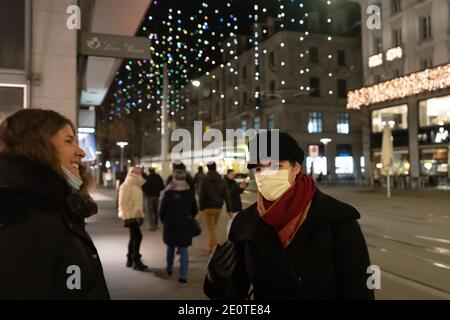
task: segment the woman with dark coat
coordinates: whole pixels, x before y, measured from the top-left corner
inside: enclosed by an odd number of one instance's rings
[[[258,157],[252,154],[248,169],[256,168],[255,178],[258,188],[257,202],[237,215],[232,225],[229,236],[230,243],[217,247],[210,260],[204,286],[205,293],[212,299],[247,299],[252,285],[254,299],[374,299],[374,292],[366,285],[370,276],[367,272],[370,262],[365,240],[357,221],[361,217],[356,209],[329,196],[318,190],[312,178],[302,173],[301,168],[304,158],[304,152],[292,137],[283,133],[279,133],[279,159],[270,159],[271,163],[263,164]],[[263,141],[271,141],[270,137]],[[256,138],[259,142],[260,133]],[[267,150],[271,150],[269,144]]]
[[[189,257],[188,256],[188,247],[192,245],[193,230],[192,225],[193,220],[197,214],[197,205],[194,190],[192,190],[186,180],[186,173],[182,170],[176,169],[173,174],[173,179],[166,188],[162,196],[160,208],[160,217],[161,221],[164,225],[163,232],[163,238],[164,242],[167,246],[167,262],[166,271],[169,276],[173,271],[173,264],[175,248],[176,246],[180,255],[180,274],[178,282],[182,285],[186,285],[187,283]]]
[[[71,122],[56,112],[33,109],[27,109],[18,112],[5,119],[0,126],[0,290],[0,299],[110,299],[98,253],[89,235],[86,233],[84,219],[97,212],[97,206],[87,192],[88,182],[80,160],[86,155],[78,146],[75,128]]]
[[[227,185],[229,192],[231,205],[230,210],[231,214],[229,216],[229,220],[227,228],[227,234],[228,234],[233,220],[236,215],[242,210],[242,206],[241,195],[245,190],[247,186],[243,181],[239,185],[235,179],[235,175],[234,170],[228,168],[226,176],[225,175],[224,179]]]

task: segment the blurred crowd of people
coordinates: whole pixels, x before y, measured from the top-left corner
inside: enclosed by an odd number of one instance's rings
[[[127,170],[127,175],[118,175],[118,206],[119,216],[130,231],[126,266],[142,271],[148,268],[141,260],[140,246],[142,239],[141,227],[145,217],[148,222],[145,227],[150,231],[157,231],[159,222],[163,222],[163,240],[167,247],[167,260],[166,269],[167,275],[172,276],[175,253],[180,256],[180,272],[178,281],[182,286],[187,283],[189,257],[188,247],[192,245],[192,240],[198,227],[197,214],[200,212],[208,232],[208,242],[205,246],[206,253],[210,254],[219,243],[217,227],[220,215],[225,204],[229,222],[227,226],[227,233],[235,215],[242,209],[241,195],[248,185],[245,181],[237,183],[235,179],[235,172],[230,168],[224,177],[218,173],[216,163],[212,162],[207,164],[207,170],[205,174],[201,165],[194,177],[186,170],[186,166],[181,162],[172,164],[172,173],[164,183],[162,178],[153,167],[147,168],[132,167]]]

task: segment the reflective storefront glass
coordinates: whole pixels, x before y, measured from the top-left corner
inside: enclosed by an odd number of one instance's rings
[[[382,133],[385,124],[389,123],[394,130],[408,130],[408,107],[405,103],[404,105],[397,106],[380,109],[372,111],[372,133]]]
[[[9,115],[16,111],[21,110],[24,106],[24,87],[18,87],[0,86],[0,122]]]

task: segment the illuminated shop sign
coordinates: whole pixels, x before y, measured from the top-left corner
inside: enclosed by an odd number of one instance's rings
[[[386,61],[387,61],[391,62],[395,60],[400,59],[403,57],[403,49],[400,47],[396,47],[390,49],[386,51],[385,57]],[[368,60],[368,64],[370,68],[374,68],[383,64],[384,60],[384,56],[383,53],[379,53],[379,54],[371,56]]]

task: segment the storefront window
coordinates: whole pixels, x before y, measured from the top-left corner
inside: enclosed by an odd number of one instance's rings
[[[449,150],[444,148],[440,149],[427,149],[421,150],[421,156],[420,165],[421,175],[426,176],[448,176],[449,170]]]
[[[339,156],[335,158],[336,175],[353,175],[354,173],[354,161],[352,156]]]
[[[409,151],[394,151],[394,155],[392,171],[391,171],[394,176],[405,176],[410,174],[410,168]],[[383,167],[381,159],[381,154],[382,153],[378,152],[373,154],[373,162],[375,167],[380,170],[383,175],[387,175],[387,168]]]
[[[327,174],[327,162],[326,157],[317,157],[315,158],[311,157],[307,157],[306,161],[306,165],[307,173],[310,174],[314,173],[315,176],[322,174],[325,175]]]
[[[421,127],[442,126],[450,124],[450,95],[448,96],[435,98],[421,101],[419,104],[419,111],[420,125]]]
[[[372,111],[372,133],[382,133],[385,124],[390,124],[394,130],[408,130],[408,106],[406,104],[398,106],[392,107]]]

